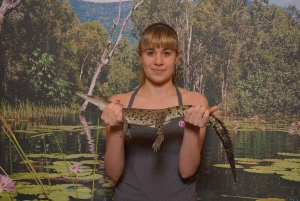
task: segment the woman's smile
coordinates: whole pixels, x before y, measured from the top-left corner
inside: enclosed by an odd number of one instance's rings
[[[151,68],[154,73],[159,74],[163,74],[161,73],[165,72],[165,69],[157,68]]]

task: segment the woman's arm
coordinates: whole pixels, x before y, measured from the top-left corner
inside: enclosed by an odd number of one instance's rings
[[[110,178],[114,180],[118,180],[122,176],[124,168],[124,138],[120,137],[122,133],[122,126],[121,122],[122,118],[122,106],[118,103],[112,103],[105,107],[103,111],[101,118],[106,124],[106,151],[104,160],[105,162],[105,166],[106,172]],[[110,99],[113,100],[117,100],[118,97],[115,96]]]
[[[206,129],[206,124],[208,120],[209,116],[208,103],[207,99],[202,95],[198,93],[192,92],[188,92],[193,94],[187,96],[186,101],[185,99],[184,104],[197,105],[190,108],[184,118],[185,122],[186,122],[184,130],[184,134],[179,156],[179,171],[183,179],[184,178],[188,178],[194,175],[200,163],[201,157],[201,153],[203,142],[205,137]]]
[[[107,126],[106,129],[107,130],[106,135],[106,151],[104,160],[105,162],[105,169],[108,176],[112,179],[116,181],[121,177],[123,173],[125,160],[124,157],[124,138],[121,138],[122,128],[118,127],[113,127]]]

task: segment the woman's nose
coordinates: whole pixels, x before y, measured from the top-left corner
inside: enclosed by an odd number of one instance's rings
[[[155,55],[155,61],[154,59],[155,65],[157,65],[159,66],[163,64],[163,60],[162,55],[158,54]]]

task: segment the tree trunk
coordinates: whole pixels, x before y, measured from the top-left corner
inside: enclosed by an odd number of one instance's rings
[[[187,11],[186,12],[186,31],[187,43],[187,47],[186,54],[184,59],[185,61],[184,66],[185,70],[184,81],[184,88],[186,89],[190,89],[190,83],[189,83],[191,75],[191,71],[190,56],[191,47],[192,35],[192,25],[189,24],[189,17]]]
[[[2,3],[1,7],[0,8],[0,34],[1,34],[3,30],[3,26],[5,18],[5,14],[6,15],[12,10],[18,6],[23,1],[21,0],[17,0],[13,3],[9,3],[11,2],[8,0],[3,0]]]
[[[110,36],[109,36],[107,45],[101,57],[101,59],[98,63],[97,67],[91,82],[88,93],[86,94],[91,95],[96,84],[96,81],[102,69],[102,67],[106,65],[110,60],[115,50],[115,49],[122,38],[122,35],[126,25],[129,19],[133,12],[144,0],[142,0],[133,7],[129,13],[124,21],[118,37],[117,40],[112,48],[111,49],[112,40],[112,36],[115,28],[118,23],[120,18],[121,8],[121,1],[120,3],[119,10],[119,14],[117,19],[114,23],[110,31]],[[88,102],[89,101],[85,101],[82,105],[80,109],[79,108],[79,113],[82,113],[86,109]]]
[[[83,67],[84,69],[85,62],[89,55],[88,53],[84,55],[86,56],[84,58],[81,66],[79,80],[81,81],[82,76],[83,72]]]

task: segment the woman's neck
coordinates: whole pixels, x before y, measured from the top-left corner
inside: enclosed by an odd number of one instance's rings
[[[141,87],[139,91],[140,91],[140,95],[146,96],[159,99],[171,96],[175,94],[176,94],[175,86],[174,86],[172,82],[168,83],[169,84],[158,85],[154,85],[150,83],[145,82],[145,84]]]

